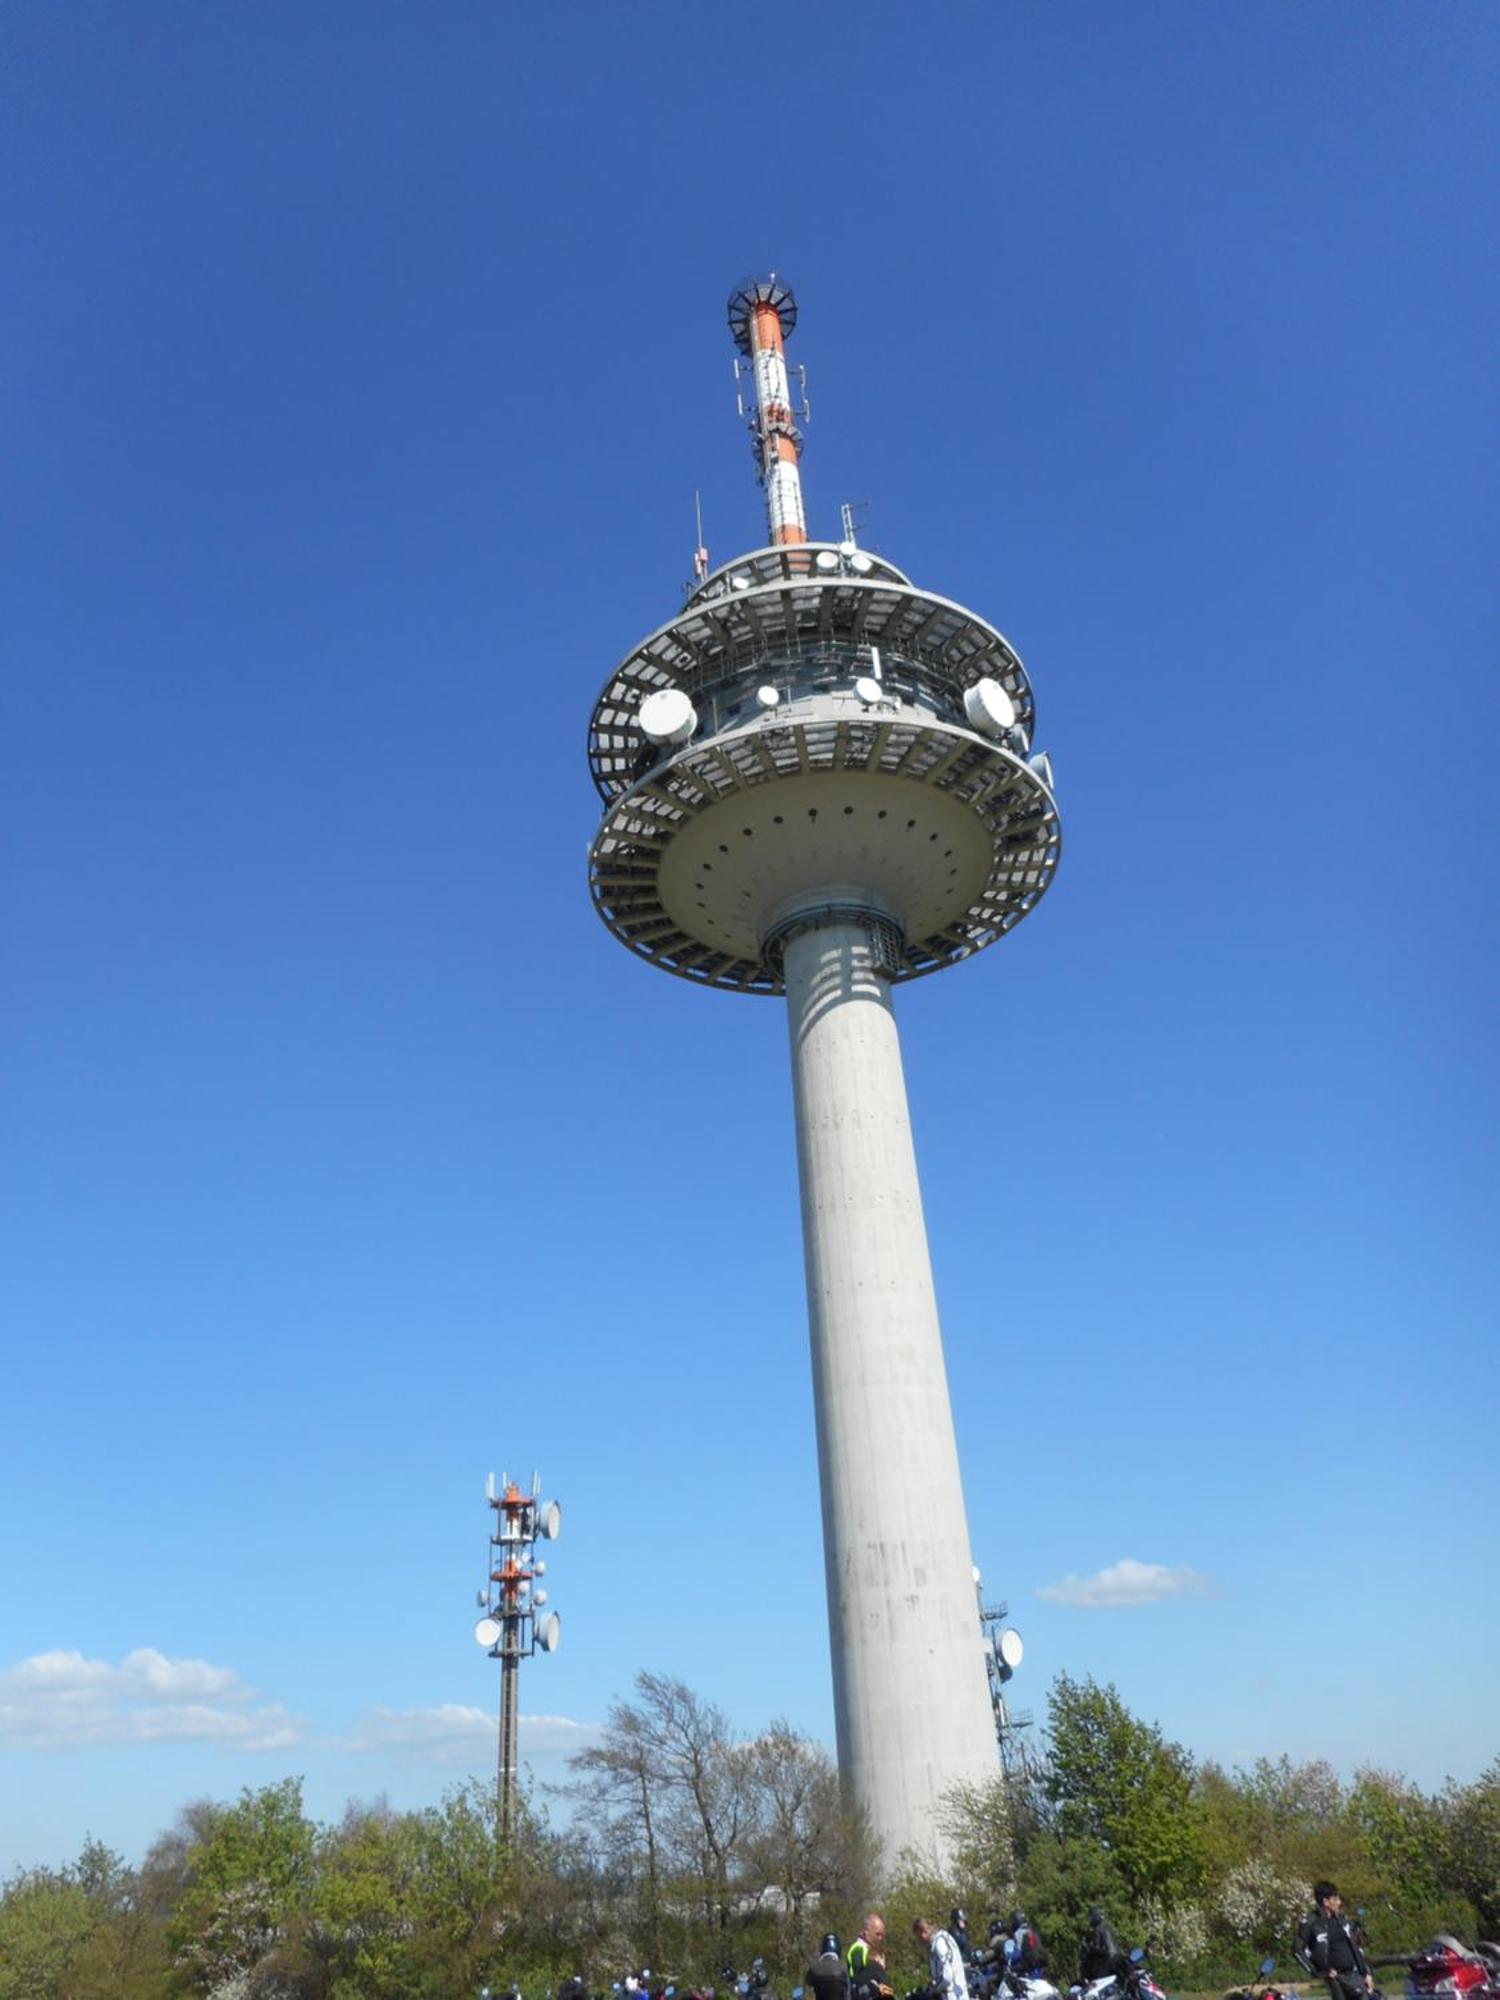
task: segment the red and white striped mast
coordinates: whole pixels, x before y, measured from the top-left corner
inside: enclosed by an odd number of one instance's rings
[[[796,423],[784,345],[797,321],[797,305],[792,289],[772,272],[744,279],[731,296],[728,308],[729,326],[740,354],[749,361],[755,406],[748,419],[755,447],[758,475],[765,490],[770,545],[803,544],[808,540],[799,469],[802,438]],[[802,418],[807,416],[805,386],[799,374]]]

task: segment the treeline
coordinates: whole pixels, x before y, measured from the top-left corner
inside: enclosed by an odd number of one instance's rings
[[[360,1804],[329,1826],[307,1817],[297,1779],[246,1792],[233,1804],[194,1803],[136,1868],[91,1841],[71,1865],[22,1871],[0,1890],[0,2000],[464,2000],[517,1983],[530,2000],[579,1971],[595,1993],[645,1965],[686,1985],[722,1985],[724,1967],[764,1955],[784,1996],[825,1927],[849,1937],[880,1873],[863,1824],[845,1809],[828,1754],[782,1722],[745,1737],[713,1706],[673,1679],[643,1674],[556,1795],[524,1803],[511,1841],[499,1840],[492,1785],[472,1782],[418,1813]],[[923,1979],[908,1919],[964,1903],[975,1929],[1019,1900],[1042,1935],[1060,1984],[1072,1975],[1089,1905],[1102,1902],[1123,1940],[1146,1944],[1168,1985],[1200,1989],[1240,1982],[1267,1951],[1287,1962],[1292,1929],[1315,1876],[1333,1875],[1350,1903],[1364,1903],[1374,1951],[1397,1952],[1444,1928],[1469,1937],[1500,1933],[1500,1758],[1475,1783],[1429,1795],[1392,1774],[1368,1770],[1344,1785],[1325,1764],[1260,1763],[1246,1773],[1203,1764],[1126,1710],[1113,1689],[1062,1677],[1052,1690],[1043,1760],[1023,1781],[954,1799],[947,1828],[957,1880],[938,1881],[910,1854],[885,1898],[897,1991]]]

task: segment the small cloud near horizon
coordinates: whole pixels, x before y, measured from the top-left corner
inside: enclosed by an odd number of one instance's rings
[[[281,1750],[302,1741],[303,1725],[279,1703],[256,1703],[256,1694],[234,1670],[199,1659],[173,1659],[152,1648],[138,1648],[115,1663],[60,1649],[32,1655],[0,1671],[0,1748],[53,1750],[85,1746],[125,1746],[188,1742],[220,1743],[244,1750]]]
[[[430,1762],[461,1767],[494,1755],[498,1719],[494,1713],[468,1704],[445,1703],[399,1710],[377,1704],[361,1717],[342,1747],[355,1752],[409,1752]],[[523,1714],[517,1719],[520,1748],[531,1753],[582,1750],[597,1732],[592,1724],[564,1716]]]
[[[1201,1597],[1212,1591],[1212,1578],[1187,1566],[1171,1566],[1124,1558],[1085,1578],[1070,1573],[1057,1582],[1037,1588],[1035,1595],[1042,1600],[1081,1608],[1122,1608],[1182,1598]]]

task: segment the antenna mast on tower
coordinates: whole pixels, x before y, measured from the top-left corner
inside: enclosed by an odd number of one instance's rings
[[[729,328],[737,346],[736,379],[742,379],[741,355],[748,361],[755,404],[748,417],[760,480],[765,490],[771,546],[803,544],[808,540],[799,468],[803,437],[795,422],[784,344],[797,322],[797,305],[790,287],[772,273],[748,279],[731,295],[728,308]],[[804,371],[798,370],[802,422],[809,420]]]

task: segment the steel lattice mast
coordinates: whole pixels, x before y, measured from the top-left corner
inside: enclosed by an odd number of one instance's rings
[[[519,1664],[539,1651],[551,1654],[559,1644],[560,1622],[557,1612],[544,1612],[549,1594],[539,1586],[548,1565],[535,1554],[538,1541],[554,1541],[560,1531],[561,1510],[557,1501],[541,1502],[539,1481],[534,1477],[529,1495],[503,1475],[498,1492],[492,1478],[487,1482],[486,1499],[496,1518],[490,1535],[487,1585],[476,1594],[482,1615],[474,1627],[474,1638],[502,1666],[497,1759],[497,1827],[501,1843],[508,1842],[514,1831],[518,1784]]]
[[[603,920],[640,957],[707,986],[788,1000],[839,1760],[846,1787],[869,1816],[892,1869],[906,1848],[943,1861],[939,1807],[952,1786],[992,1778],[998,1766],[956,1447],[892,998],[894,985],[963,960],[1007,934],[1045,892],[1058,862],[1059,830],[1047,759],[1032,752],[1033,696],[1019,657],[994,628],[854,544],[807,542],[785,345],[798,313],[790,286],[774,274],[746,280],[730,297],[729,328],[754,380],[753,438],[771,544],[698,579],[681,612],[631,650],[594,707],[589,760],[606,809],[591,855],[592,892]]]

